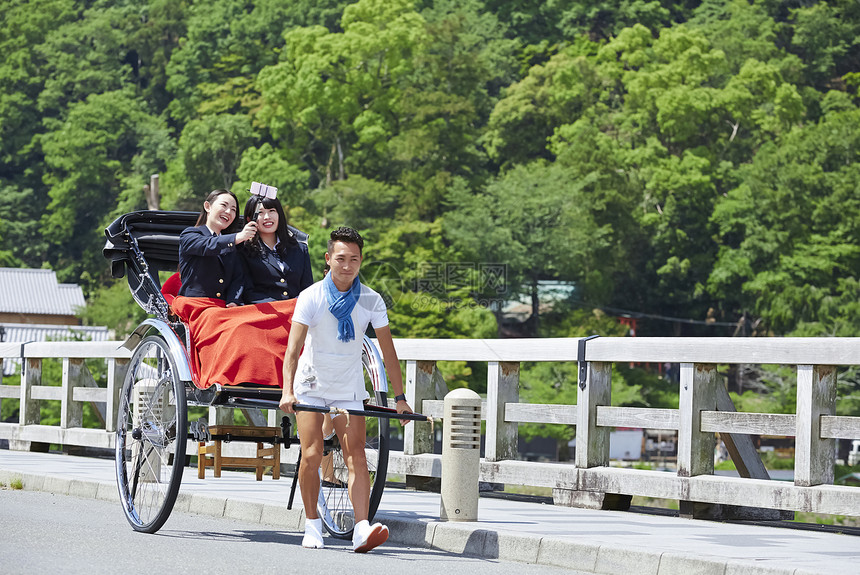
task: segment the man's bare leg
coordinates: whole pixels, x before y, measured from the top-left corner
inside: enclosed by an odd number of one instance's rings
[[[368,519],[370,490],[370,483],[365,451],[366,439],[366,426],[364,417],[351,416],[349,420],[349,427],[346,426],[347,418],[343,417],[338,417],[333,420],[337,434],[340,440],[345,462],[349,471],[348,491],[350,500],[352,504],[356,523]]]
[[[372,525],[368,524],[370,488],[370,482],[365,450],[366,440],[366,425],[364,417],[351,417],[347,428],[345,418],[336,418],[334,422],[335,428],[341,441],[341,445],[349,472],[349,482],[348,487],[350,500],[353,507],[355,526],[353,536],[353,547],[355,552],[364,553],[385,542],[388,537],[388,528],[378,523]]]
[[[323,445],[322,426],[324,414],[312,412],[298,412],[296,415],[297,431],[299,435],[302,454],[302,459],[298,470],[299,484],[306,518],[305,525],[305,535],[302,543],[303,547],[318,548],[323,548],[321,521],[318,515],[317,504],[320,489],[319,468],[322,459]]]
[[[320,470],[321,470],[321,478],[324,486],[333,487],[345,487],[340,479],[336,477],[333,462],[333,456],[331,451],[323,454]],[[332,418],[326,415],[323,419],[322,432],[325,439],[330,438],[335,432]]]

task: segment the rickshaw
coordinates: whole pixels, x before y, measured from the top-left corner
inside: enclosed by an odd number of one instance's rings
[[[188,407],[277,409],[281,393],[279,385],[240,384],[203,386],[193,375],[189,355],[191,335],[189,326],[173,314],[161,289],[158,271],[175,272],[178,268],[179,235],[184,229],[196,223],[198,213],[154,210],[126,213],[106,227],[105,257],[109,259],[113,278],[126,277],[134,300],[151,316],[140,324],[124,344],[132,353],[119,398],[115,454],[117,484],[124,513],[133,530],[149,533],[158,531],[170,515],[179,491],[184,468],[190,460],[187,450],[189,441],[199,442],[213,438],[204,420],[188,423]],[[364,336],[362,361],[371,397],[363,411],[349,411],[355,415],[378,417],[378,425],[368,425],[367,458],[371,481],[370,520],[377,510],[385,484],[389,447],[389,418],[426,419],[399,415],[387,405],[388,386],[381,354],[370,338]],[[352,535],[354,520],[346,487],[348,472],[338,440],[336,434],[325,441],[325,451],[331,454],[332,467],[321,482],[318,511],[326,530],[334,537],[348,539]],[[282,443],[287,447],[291,441],[288,417],[282,417]],[[307,242],[307,235],[292,227],[300,241]],[[291,505],[295,487],[295,476],[289,501]]]

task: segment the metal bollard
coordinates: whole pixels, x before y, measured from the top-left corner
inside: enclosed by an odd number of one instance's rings
[[[478,509],[480,458],[481,397],[473,391],[462,388],[449,392],[444,398],[444,424],[442,454],[441,500],[440,519],[444,521],[477,521]]]

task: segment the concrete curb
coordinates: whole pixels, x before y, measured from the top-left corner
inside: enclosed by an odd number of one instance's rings
[[[825,572],[792,567],[785,568],[760,565],[750,561],[664,552],[647,549],[580,543],[547,537],[522,535],[488,529],[477,523],[444,522],[424,519],[410,519],[381,513],[375,518],[389,527],[392,542],[408,546],[437,549],[445,552],[475,556],[495,560],[512,561],[566,568],[592,573],[611,575],[630,573],[646,575],[686,575],[690,573],[709,575],[809,575]],[[283,505],[254,502],[235,498],[197,493],[184,493],[180,491],[174,509],[178,511],[264,524],[288,530],[301,530],[305,521],[302,507],[286,510]],[[116,484],[109,482],[67,478],[46,474],[14,472],[0,469],[0,486],[14,489],[19,482],[23,490],[40,491],[85,498],[120,502]]]

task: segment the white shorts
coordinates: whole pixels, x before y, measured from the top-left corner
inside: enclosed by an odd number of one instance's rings
[[[324,398],[306,395],[304,394],[296,394],[297,402],[302,404],[320,407],[335,408],[349,410],[364,410],[364,405],[362,401],[356,400],[328,400]],[[337,414],[331,416],[333,417]]]

